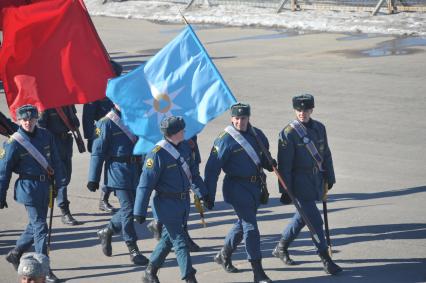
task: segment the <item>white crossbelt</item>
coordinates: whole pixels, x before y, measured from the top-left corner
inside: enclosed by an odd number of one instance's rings
[[[305,145],[305,146],[317,164],[318,167],[320,171],[324,171],[323,166],[322,167],[323,160],[316,147],[314,143],[308,136],[308,135],[307,131],[305,127],[300,121],[296,120],[294,120],[294,121],[290,123],[290,126],[295,129],[297,133],[302,140]]]
[[[121,119],[115,112],[111,111],[105,116],[107,117],[117,125],[128,137],[132,142],[132,143],[136,143],[138,138],[122,123]]]
[[[174,158],[179,161],[179,162],[189,181],[192,187],[192,175],[189,167],[187,163],[184,159],[184,158],[180,156],[180,154],[173,145],[169,142],[165,140],[161,140],[155,145],[159,146],[164,149]]]
[[[19,132],[15,132],[12,136],[18,143],[22,145],[37,162],[48,172],[49,172],[50,165],[49,164],[45,157],[40,153],[38,149],[31,144],[31,142],[20,133]]]
[[[251,145],[235,128],[231,126],[226,126],[225,131],[231,135],[237,143],[239,143],[243,148],[255,164],[258,167],[261,163],[259,156]]]

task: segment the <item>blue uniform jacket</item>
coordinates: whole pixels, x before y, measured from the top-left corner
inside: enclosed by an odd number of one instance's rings
[[[141,156],[138,156],[139,161],[133,162],[124,162],[114,161],[111,159],[115,157],[130,158],[132,155],[134,144],[122,130],[112,121],[108,118],[104,117],[96,123],[95,138],[93,144],[90,162],[88,181],[99,183],[103,165],[105,161],[105,185],[111,188],[126,190],[135,190],[136,186],[137,186],[142,166]],[[120,115],[119,111],[113,110],[119,115]]]
[[[152,151],[147,154],[137,190],[134,211],[134,215],[146,216],[147,209],[152,191],[155,190],[159,192],[181,193],[190,190],[190,184],[188,179],[180,164],[164,149],[157,145]],[[190,202],[189,197],[182,199],[162,197],[157,193],[153,199],[153,205],[158,217],[159,221],[163,223],[186,223]],[[176,147],[180,154],[186,161],[191,170],[193,182],[194,191],[200,198],[207,194],[204,184],[199,174],[199,168],[192,154],[192,150],[187,140],[183,141]]]
[[[4,135],[5,136],[10,135],[17,131],[18,127],[19,128],[17,124],[14,123],[1,112],[0,113],[0,134]]]
[[[4,144],[4,148],[0,150],[0,196],[5,198],[9,185],[12,173],[21,174],[26,174],[35,176],[46,175],[46,171],[28,152],[25,148],[12,138],[9,138]],[[36,132],[34,137],[29,136],[19,127],[18,132],[27,137],[32,144],[47,160],[54,170],[55,174],[56,187],[62,186],[65,181],[64,172],[59,157],[58,151],[52,134],[47,130],[40,128],[36,128]],[[15,183],[15,193],[14,198],[17,202],[30,206],[43,207],[47,205],[49,198],[49,180],[43,181],[23,179],[18,178]]]
[[[217,181],[222,168],[226,175],[223,184],[223,194],[225,202],[232,204],[238,198],[252,196],[258,206],[260,199],[260,181],[250,182],[250,176],[259,176],[259,170],[252,160],[240,144],[235,141],[233,137],[224,130],[215,141],[205,168],[205,183],[210,195],[211,200],[215,200],[217,185]],[[248,141],[257,153],[261,160],[261,167],[272,170],[266,158],[262,153],[252,133],[249,130],[245,132],[240,132],[244,138]],[[266,137],[261,130],[254,128],[258,136],[268,150],[269,148],[269,143]],[[234,177],[244,177],[246,180],[239,178]]]
[[[56,143],[62,160],[66,160],[72,158],[73,146],[73,139],[71,134],[66,134],[70,131],[61,118],[58,114],[56,110],[52,108],[45,111],[41,113],[38,125],[43,128],[47,129],[54,134]],[[72,106],[71,109],[68,107],[64,107],[64,112],[68,118],[68,119],[75,127],[79,127],[80,123],[76,115],[76,110],[75,106]]]
[[[323,159],[323,167],[326,171],[322,173],[318,171],[316,162],[306,148],[302,140],[294,129],[289,124],[279,133],[278,154],[278,169],[288,186],[299,200],[306,201],[318,201],[322,199],[324,188],[324,180],[331,184],[335,184],[335,177],[331,153],[328,144],[325,126],[321,123],[315,120],[311,119],[308,125],[307,130],[309,138],[313,141],[318,151]],[[283,192],[283,188],[280,187],[280,192]]]
[[[95,130],[95,122],[99,120],[105,116],[113,107],[113,103],[108,98],[104,98],[104,99],[89,103],[85,104],[83,107],[82,121],[83,131],[84,138],[91,139],[95,138],[94,134]]]

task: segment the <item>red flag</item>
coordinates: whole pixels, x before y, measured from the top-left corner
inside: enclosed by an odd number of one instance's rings
[[[4,41],[0,53],[0,76],[3,81],[6,97],[12,116],[16,115],[14,110],[24,104],[30,103],[34,105],[41,111],[52,108],[73,104],[82,104],[104,98],[108,79],[114,76],[108,55],[102,43],[97,34],[82,0],[52,0],[50,1],[42,1],[17,7],[10,7],[3,9],[3,37]]]
[[[2,30],[2,22],[3,18],[2,14],[2,10],[7,7],[14,6],[19,6],[27,4],[29,4],[29,1],[31,0],[1,0],[0,3],[0,30]]]

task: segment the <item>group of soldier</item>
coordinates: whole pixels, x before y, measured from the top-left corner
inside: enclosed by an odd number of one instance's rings
[[[187,225],[190,208],[190,193],[209,210],[214,209],[217,181],[222,170],[225,174],[222,187],[224,201],[232,206],[238,219],[225,238],[224,245],[214,258],[215,262],[223,267],[226,272],[233,273],[240,271],[232,264],[232,254],[240,243],[244,240],[248,260],[251,264],[255,282],[272,282],[263,270],[259,231],[256,217],[259,206],[267,202],[266,174],[262,170],[277,171],[286,182],[280,183],[281,201],[284,205],[294,201],[298,208],[272,254],[288,265],[294,264],[288,253],[289,246],[306,224],[314,230],[318,239],[314,242],[326,272],[334,275],[342,270],[330,257],[324,234],[322,218],[315,201],[320,201],[335,182],[332,159],[324,125],[310,117],[314,107],[313,95],[305,94],[293,98],[296,119],[285,127],[279,134],[278,154],[277,161],[270,156],[268,139],[261,130],[250,125],[250,108],[249,104],[237,103],[231,107],[231,124],[216,138],[205,167],[204,180],[200,177],[199,166],[201,159],[196,137],[184,140],[185,120],[178,116],[165,117],[161,122],[160,129],[164,136],[146,155],[133,155],[133,149],[138,139],[122,121],[120,107],[105,99],[83,105],[83,127],[88,149],[91,153],[87,189],[95,193],[100,187],[102,171],[104,176],[99,208],[113,214],[108,224],[97,232],[104,256],[112,256],[112,236],[120,233],[129,251],[131,263],[146,266],[142,279],[145,283],[159,282],[158,273],[172,247],[175,252],[182,279],[188,282],[197,282],[189,253],[200,250],[189,235]],[[48,231],[47,218],[50,196],[55,197],[62,214],[61,221],[68,226],[82,224],[71,215],[67,189],[71,179],[72,165],[73,134],[78,142],[79,150],[83,153],[84,147],[78,134],[79,123],[74,106],[49,109],[41,113],[32,105],[25,105],[16,110],[17,125],[3,115],[0,119],[0,132],[10,137],[0,150],[0,210],[7,207],[6,196],[12,172],[19,175],[15,184],[14,199],[25,206],[29,220],[28,225],[6,258],[17,269],[22,255],[34,245],[36,253],[48,255]],[[155,219],[147,225],[159,241],[148,260],[139,250],[134,221],[141,224],[146,221],[148,205]],[[109,197],[112,191],[117,197],[121,207],[117,210],[109,204]],[[58,282],[58,278],[49,270],[45,282]],[[115,64],[116,75],[120,75],[121,67]]]

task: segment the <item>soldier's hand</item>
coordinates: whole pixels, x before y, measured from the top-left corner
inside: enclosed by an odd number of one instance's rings
[[[7,208],[8,208],[8,204],[7,204],[6,200],[0,200],[0,209]]]
[[[96,192],[96,191],[99,187],[99,183],[93,182],[88,182],[87,185],[88,190],[92,192]]]
[[[282,193],[280,198],[280,202],[285,205],[291,204],[292,202],[291,198],[289,197],[287,193]]]
[[[93,139],[88,139],[87,142],[87,149],[90,154],[92,151]]]
[[[207,195],[206,195],[202,197],[203,202],[205,207],[209,210],[212,210],[214,208],[214,204],[212,200],[209,199],[211,198]]]
[[[146,218],[144,216],[134,215],[134,218],[137,223],[141,224],[145,222],[146,220]]]

